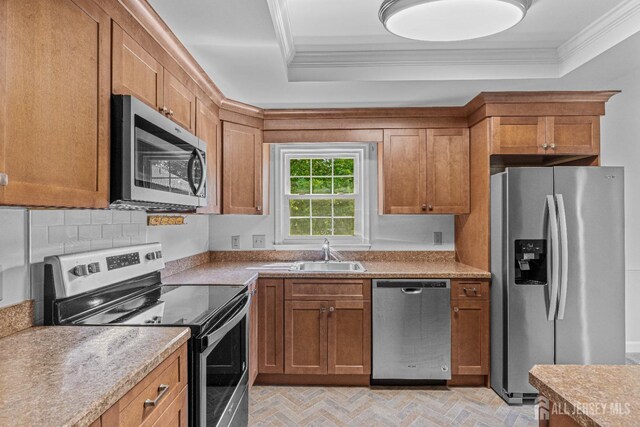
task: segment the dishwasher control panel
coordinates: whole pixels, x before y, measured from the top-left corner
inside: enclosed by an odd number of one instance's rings
[[[450,280],[439,280],[389,280],[388,281],[382,280],[378,280],[374,281],[374,287],[381,288],[450,288]]]

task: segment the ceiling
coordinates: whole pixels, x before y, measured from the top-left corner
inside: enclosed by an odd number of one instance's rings
[[[387,33],[377,18],[380,0],[244,0],[222,1],[187,0],[148,0],[224,93],[228,97],[265,108],[316,107],[462,105],[480,91],[516,90],[570,90],[615,89],[597,86],[613,80],[640,65],[640,0],[535,0],[522,23],[502,33],[472,41],[442,43],[410,41]]]

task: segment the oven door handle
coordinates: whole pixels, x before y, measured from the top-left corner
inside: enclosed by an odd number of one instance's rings
[[[195,196],[200,196],[205,187],[207,176],[206,166],[204,158],[198,149],[194,149],[191,157],[188,163],[187,171],[188,175],[188,181],[192,191]],[[202,175],[200,183],[198,186],[195,185],[193,173],[193,166],[196,158],[200,164],[202,172]]]
[[[250,305],[252,299],[250,294],[246,294],[248,295],[247,300],[241,310],[222,326],[211,333],[205,336],[200,338],[200,352],[202,352],[212,345],[218,342],[234,327],[248,314]]]

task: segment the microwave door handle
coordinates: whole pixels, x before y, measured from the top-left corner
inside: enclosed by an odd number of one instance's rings
[[[566,211],[563,196],[564,195],[558,194],[555,196],[558,207],[558,213],[560,237],[561,253],[561,276],[559,292],[559,305],[557,317],[558,320],[563,320],[565,312],[567,296],[568,280],[569,252],[568,254],[568,237]]]
[[[206,162],[200,151],[201,150],[196,149],[195,152],[201,166],[202,174],[200,185],[198,187],[196,192],[195,193],[196,196],[200,196],[203,192],[206,186],[207,174]]]
[[[248,314],[249,309],[252,299],[249,294],[247,300],[241,310],[222,326],[211,333],[200,339],[206,344],[201,347],[200,351],[203,352],[207,348],[213,344],[217,343],[219,341]]]
[[[552,321],[555,319],[558,297],[558,282],[559,252],[558,229],[558,225],[555,202],[553,195],[549,195],[545,198],[547,199],[548,219],[549,237],[551,241],[551,277],[549,295],[549,308],[547,317],[548,321]]]
[[[188,182],[193,194],[196,195],[198,188],[195,186],[193,172],[193,166],[195,161],[197,157],[197,149],[195,149],[192,153],[187,165],[187,174]]]

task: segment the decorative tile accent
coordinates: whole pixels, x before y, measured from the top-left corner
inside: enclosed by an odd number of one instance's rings
[[[0,338],[10,335],[33,326],[34,318],[34,300],[28,300],[23,302],[2,308],[0,308]]]
[[[202,253],[172,261],[166,262],[165,267],[162,272],[162,278],[167,277],[197,266],[208,263],[210,260],[210,252],[204,252]]]
[[[385,387],[312,387],[254,386],[250,391],[249,425],[254,427],[299,426],[342,426],[346,427],[365,426],[517,426],[538,426],[538,421],[534,419],[534,405],[509,407],[492,389],[457,387],[415,387],[407,388]]]
[[[343,258],[348,260],[369,261],[412,262],[455,262],[455,251],[339,251]],[[321,259],[321,252],[319,248],[317,251],[285,251],[271,250],[249,251],[211,251],[211,261],[236,261],[240,262],[249,261],[257,261],[261,262],[270,261],[280,261],[317,260]]]

